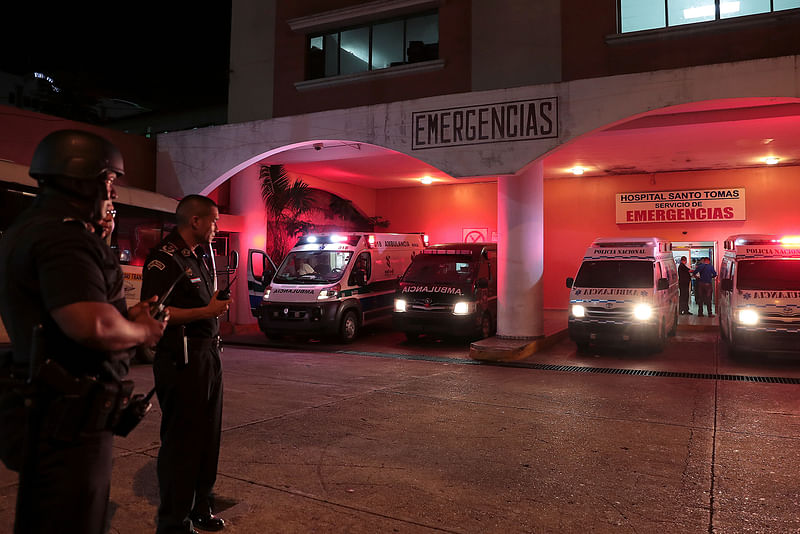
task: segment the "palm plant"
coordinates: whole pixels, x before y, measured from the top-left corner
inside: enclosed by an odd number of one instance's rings
[[[313,224],[302,217],[316,208],[313,198],[312,189],[306,183],[299,179],[291,180],[283,165],[262,165],[259,173],[262,201],[263,199],[267,216],[268,254],[276,261],[280,262],[289,250],[289,241],[298,235],[313,229]]]

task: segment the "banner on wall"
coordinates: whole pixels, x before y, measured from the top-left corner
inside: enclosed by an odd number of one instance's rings
[[[745,188],[720,188],[714,189],[671,191],[616,193],[616,224],[668,222],[713,222],[746,220],[745,205]]]

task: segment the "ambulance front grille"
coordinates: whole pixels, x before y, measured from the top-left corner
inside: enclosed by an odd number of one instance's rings
[[[629,309],[625,308],[614,308],[608,309],[604,307],[596,306],[586,307],[586,317],[590,319],[615,320],[626,320],[630,319],[631,313]]]
[[[413,310],[430,311],[450,311],[452,308],[452,304],[433,301],[429,299],[413,299],[409,304],[409,308]]]

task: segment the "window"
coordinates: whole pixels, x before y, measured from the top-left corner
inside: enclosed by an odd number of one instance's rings
[[[625,33],[660,28],[678,26],[772,12],[800,8],[800,0],[619,0],[619,25],[620,33]]]
[[[386,20],[359,26],[346,28],[308,36],[307,80],[340,75],[353,74],[392,67],[398,65],[438,59],[438,13],[426,13],[398,19]]]

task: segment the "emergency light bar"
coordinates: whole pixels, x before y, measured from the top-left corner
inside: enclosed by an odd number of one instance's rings
[[[453,255],[467,255],[472,256],[475,252],[471,250],[444,249],[439,248],[437,249],[426,249],[421,251],[422,254],[430,254]]]
[[[308,235],[300,237],[297,244],[299,245],[304,244],[322,244],[320,245],[340,243],[352,245],[356,245],[361,237],[360,235],[330,234],[320,234],[316,235]]]
[[[799,240],[793,243],[791,241],[784,243],[782,239],[777,235],[761,234],[745,234],[741,235],[731,236],[728,239],[724,241],[724,248],[727,250],[734,250],[736,246],[751,245],[770,245],[772,246],[784,244],[800,244],[800,237],[787,236],[787,239],[797,239]]]

